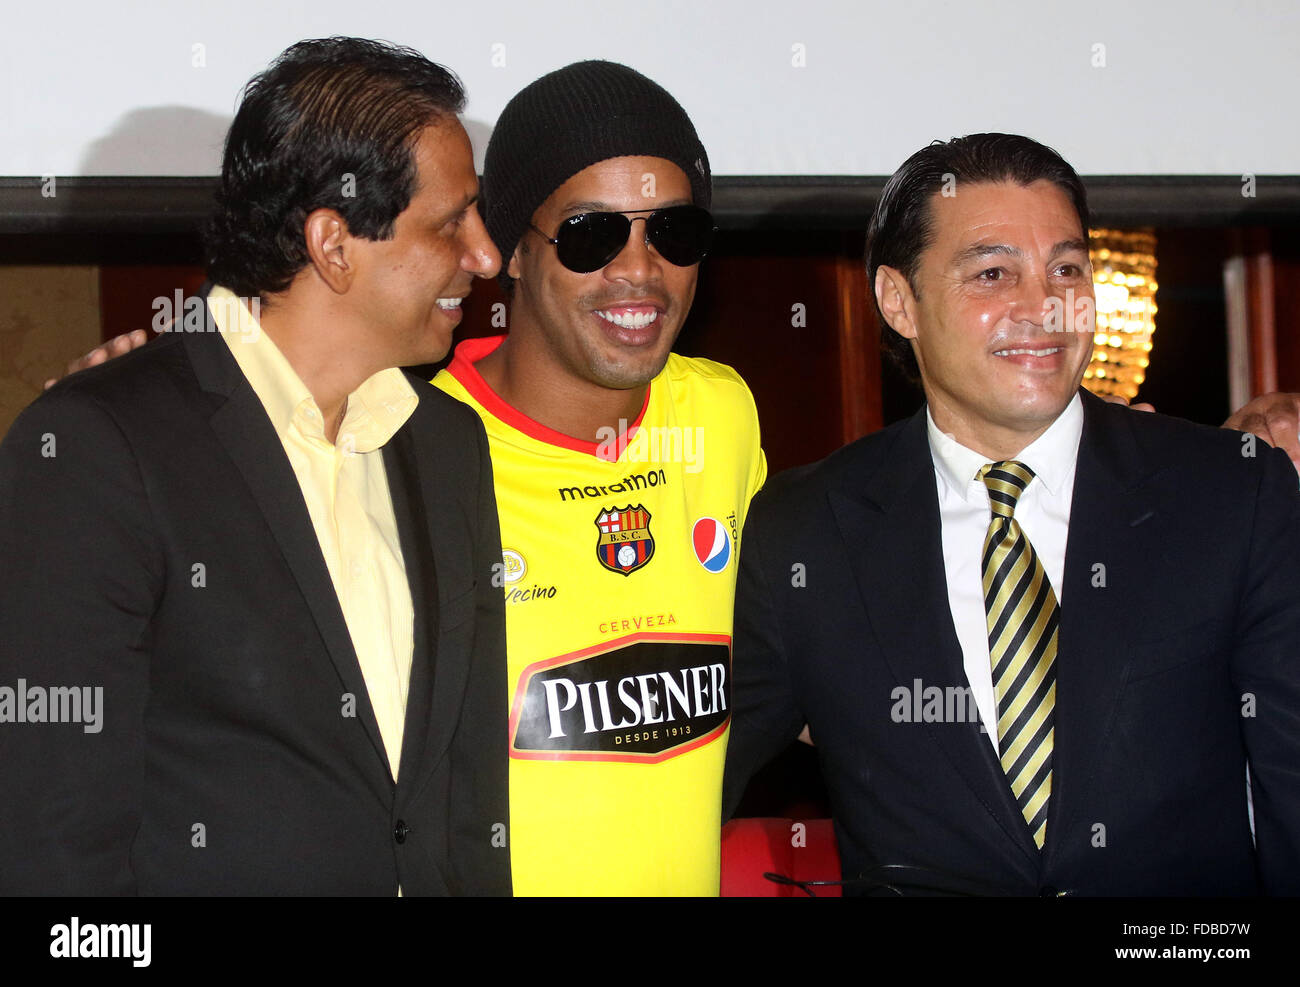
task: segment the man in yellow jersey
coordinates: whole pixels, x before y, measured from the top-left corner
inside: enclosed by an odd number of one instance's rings
[[[488,429],[505,552],[500,581],[506,597],[512,868],[518,894],[717,894],[721,779],[730,716],[730,641],[738,541],[748,502],[766,478],[754,402],[744,382],[728,366],[669,353],[693,300],[698,267],[713,233],[708,158],[683,108],[659,85],[621,64],[593,61],[568,66],[529,85],[505,107],[488,146],[484,174],[485,219],[513,288],[508,336],[464,341],[434,384],[476,408]]]
[[[507,609],[509,734],[498,749],[510,766],[510,853],[515,890],[523,894],[717,894],[719,883],[719,820],[722,771],[730,714],[730,639],[738,541],[748,502],[766,478],[754,402],[744,382],[727,366],[669,353],[692,302],[699,265],[713,234],[709,160],[685,111],[664,89],[626,66],[588,61],[562,69],[525,88],[505,109],[487,148],[484,217],[504,259],[513,293],[510,334],[505,338],[467,340],[434,384],[476,409],[488,430],[505,551],[495,579]],[[146,340],[142,332],[99,348],[81,363],[93,364]]]

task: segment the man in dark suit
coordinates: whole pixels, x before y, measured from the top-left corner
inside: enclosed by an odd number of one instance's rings
[[[209,251],[213,287],[184,304],[170,333],[146,348],[61,382],[24,411],[0,448],[0,893],[37,894],[508,894],[503,601],[492,577],[501,555],[487,439],[475,413],[397,368],[443,357],[473,277],[495,276],[500,262],[475,209],[477,186],[468,139],[456,116],[465,99],[455,76],[411,50],[349,38],[294,45],[249,86],[228,137]]]
[[[1093,349],[1086,198],[1077,174],[1054,152],[1022,136],[976,135],[927,147],[911,157],[887,185],[869,230],[868,265],[885,339],[919,374],[927,404],[916,416],[776,479],[756,498],[744,534],[735,631],[733,720],[724,804],[734,807],[751,772],[808,725],[828,788],[846,878],[852,890],[927,893],[1122,895],[1300,893],[1300,495],[1287,457],[1247,436],[1106,404],[1078,388]]]

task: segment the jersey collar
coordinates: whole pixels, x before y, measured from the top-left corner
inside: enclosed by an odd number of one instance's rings
[[[515,409],[490,388],[474,365],[499,347],[506,337],[498,336],[466,339],[456,346],[452,360],[446,369],[482,407],[504,423],[536,440],[565,449],[582,453],[610,462],[618,461],[618,451],[626,448],[640,427],[648,406],[654,380],[646,390],[646,399],[635,420],[624,435],[619,435],[613,443],[595,443],[566,435],[550,428]]]

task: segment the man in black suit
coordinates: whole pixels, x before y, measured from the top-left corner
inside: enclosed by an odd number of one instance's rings
[[[491,578],[501,553],[486,436],[475,413],[397,368],[444,356],[473,278],[495,276],[500,262],[475,208],[477,185],[468,139],[456,117],[465,97],[455,76],[411,50],[353,38],[294,45],[249,86],[229,133],[208,254],[213,287],[185,304],[170,332],[151,346],[61,382],[20,415],[0,449],[0,893],[41,894],[508,894],[503,601]]]
[[[750,773],[808,724],[827,783],[846,879],[854,891],[1120,895],[1300,893],[1300,499],[1287,457],[1247,436],[1106,404],[1078,388],[1093,348],[1085,189],[1072,168],[1051,150],[1021,136],[975,135],[917,151],[888,183],[869,229],[868,268],[887,345],[919,372],[927,404],[916,416],[776,479],[756,498],[744,533],[735,631],[733,720],[724,804],[733,808]]]

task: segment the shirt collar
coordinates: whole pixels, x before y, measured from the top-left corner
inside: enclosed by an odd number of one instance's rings
[[[214,286],[207,298],[212,317],[247,380],[259,398],[282,442],[292,426],[308,436],[325,442],[324,421],[312,395],[278,347],[261,328],[257,316],[234,294],[222,286]],[[348,398],[346,412],[338,434],[338,446],[359,453],[371,452],[385,445],[410,417],[418,403],[418,397],[400,369],[388,368],[370,376]]]
[[[1080,396],[1076,393],[1063,411],[1046,431],[1014,458],[1031,469],[1051,495],[1058,497],[1074,472],[1083,425],[1083,410]],[[952,437],[940,431],[927,407],[927,435],[936,472],[950,490],[966,500],[973,493],[983,493],[983,484],[975,484],[976,473],[991,461],[981,454],[959,443]]]

